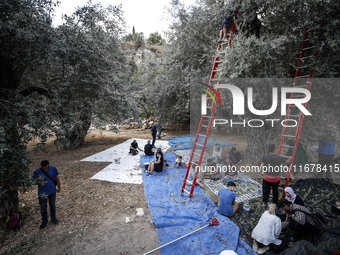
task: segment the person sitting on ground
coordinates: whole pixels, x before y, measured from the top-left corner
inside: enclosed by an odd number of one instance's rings
[[[133,140],[133,141],[130,146],[130,151],[129,153],[133,154],[131,155],[136,155],[138,154],[138,150],[142,151],[138,146],[138,144],[136,140]]]
[[[218,195],[218,205],[217,203],[219,213],[225,216],[230,216],[234,215],[237,210],[239,206],[238,202],[235,201],[236,197],[234,191],[236,187],[235,183],[233,181],[229,181],[227,184],[227,189],[223,188],[219,190]]]
[[[242,157],[239,151],[237,151],[236,147],[232,147],[231,151],[228,154],[228,158],[227,156],[226,162],[229,164],[234,164],[232,165],[236,166],[242,163],[243,161],[242,162]]]
[[[152,148],[151,142],[152,141],[148,140],[146,145],[144,147],[144,152],[146,156],[150,156],[154,155],[154,151],[153,153]]]
[[[164,158],[163,154],[161,150],[157,150],[156,157],[157,161],[156,162],[152,161],[149,164],[148,170],[145,170],[145,172],[148,172],[147,176],[151,176],[153,175],[153,171],[160,172],[162,172],[164,165]]]
[[[225,177],[225,178],[234,180],[237,179],[238,175],[238,173],[235,167],[236,166],[232,166],[228,167]]]
[[[210,158],[208,159],[207,160],[207,166],[206,171],[204,175],[204,178],[213,179],[220,179],[221,177],[220,173],[218,172],[218,168],[216,167],[216,163]]]
[[[297,204],[303,206],[304,206],[304,203],[301,197],[300,196],[295,194],[292,188],[288,187],[286,187],[285,190],[285,199],[286,199],[291,202],[293,203],[291,204]]]
[[[294,232],[293,237],[291,237],[287,240],[294,242],[300,240],[303,233],[307,233],[313,235],[311,236],[317,235],[320,231],[316,226],[314,221],[309,210],[305,207],[300,205],[294,204],[283,197],[278,204],[278,208],[280,208],[286,212],[286,219],[282,223],[282,228],[283,230],[289,227]]]
[[[213,149],[213,151],[212,156],[215,162],[219,164],[221,163],[222,159],[221,160],[222,149],[219,144],[216,144]]]
[[[228,162],[228,158],[222,161],[224,162],[222,162],[223,168],[223,172],[225,173],[225,177],[223,178],[227,179],[231,179],[234,180],[238,177],[238,173],[236,167],[231,164],[232,163],[226,163]]]
[[[258,254],[262,254],[266,252],[271,248],[276,251],[279,248],[276,246],[281,246],[283,240],[279,240],[278,238],[281,232],[282,227],[280,218],[275,215],[276,204],[270,203],[268,207],[268,210],[263,213],[259,221],[256,226],[252,231],[253,245],[253,250]],[[260,248],[259,250],[259,246],[263,246]]]
[[[178,168],[178,167],[183,165],[184,161],[183,163],[182,156],[180,156],[176,159],[175,164],[174,166]]]

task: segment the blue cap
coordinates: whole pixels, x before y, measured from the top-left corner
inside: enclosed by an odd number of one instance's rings
[[[231,179],[227,179],[227,184],[229,182],[233,182],[233,180]]]

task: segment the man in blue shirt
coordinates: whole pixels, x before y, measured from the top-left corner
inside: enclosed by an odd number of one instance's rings
[[[56,226],[59,222],[56,218],[56,206],[55,208],[56,192],[61,192],[61,187],[60,183],[59,174],[55,166],[50,166],[48,160],[41,161],[41,168],[35,170],[33,174],[33,178],[35,179],[38,186],[38,191],[39,203],[41,207],[42,223],[40,229],[44,229],[48,221],[47,214],[47,200],[49,201],[51,218],[51,222],[53,222]]]
[[[230,216],[234,215],[237,210],[239,206],[238,202],[235,201],[236,196],[233,192],[236,186],[234,182],[230,181],[227,184],[227,189],[224,188],[219,190],[218,195],[218,212],[223,215],[226,216]]]

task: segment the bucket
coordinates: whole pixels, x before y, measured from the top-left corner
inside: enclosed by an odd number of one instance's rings
[[[115,159],[115,164],[120,164],[120,160],[121,158],[120,157]]]
[[[249,212],[250,210],[250,206],[249,201],[245,201],[243,207],[244,210]]]

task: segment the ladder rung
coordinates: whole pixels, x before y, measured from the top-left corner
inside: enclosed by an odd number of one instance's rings
[[[196,143],[196,145],[202,146],[203,148],[203,144]]]
[[[206,127],[207,128],[209,126],[205,125],[201,125],[201,127]]]
[[[303,50],[307,50],[310,49],[315,48],[315,46],[311,46],[311,47],[304,48]]]
[[[190,181],[186,180],[186,182],[192,185],[193,183]]]
[[[308,85],[296,85],[298,86],[293,86],[296,88],[306,87]]]
[[[220,81],[222,79],[216,78],[212,79],[209,81]]]
[[[298,68],[300,69],[304,69],[310,66],[305,65],[307,66],[302,66]]]
[[[288,114],[289,117],[300,117],[300,115],[290,115]]]
[[[223,63],[223,61],[215,61],[215,63]]]
[[[298,76],[295,78],[306,78],[310,76],[308,75],[304,75],[302,76]]]
[[[300,58],[301,60],[313,57],[315,55],[310,55],[312,56],[308,56]]]
[[[295,148],[294,146],[285,145],[281,145],[284,147]]]
[[[304,98],[306,96],[302,95],[296,95],[292,96],[292,98]]]
[[[290,156],[282,155],[280,153],[280,156],[288,158]]]
[[[213,70],[213,72],[218,72],[222,70],[223,69],[215,69],[217,70]]]
[[[186,192],[189,194],[191,193],[185,189],[182,190]]]
[[[199,164],[193,161],[190,162],[193,164],[197,165]]]
[[[211,116],[206,115],[202,116],[206,118],[211,118]]]
[[[283,135],[284,137],[288,137],[295,138],[295,136],[289,135]]]
[[[194,155],[196,155],[200,157],[201,155],[201,154],[194,152]]]

